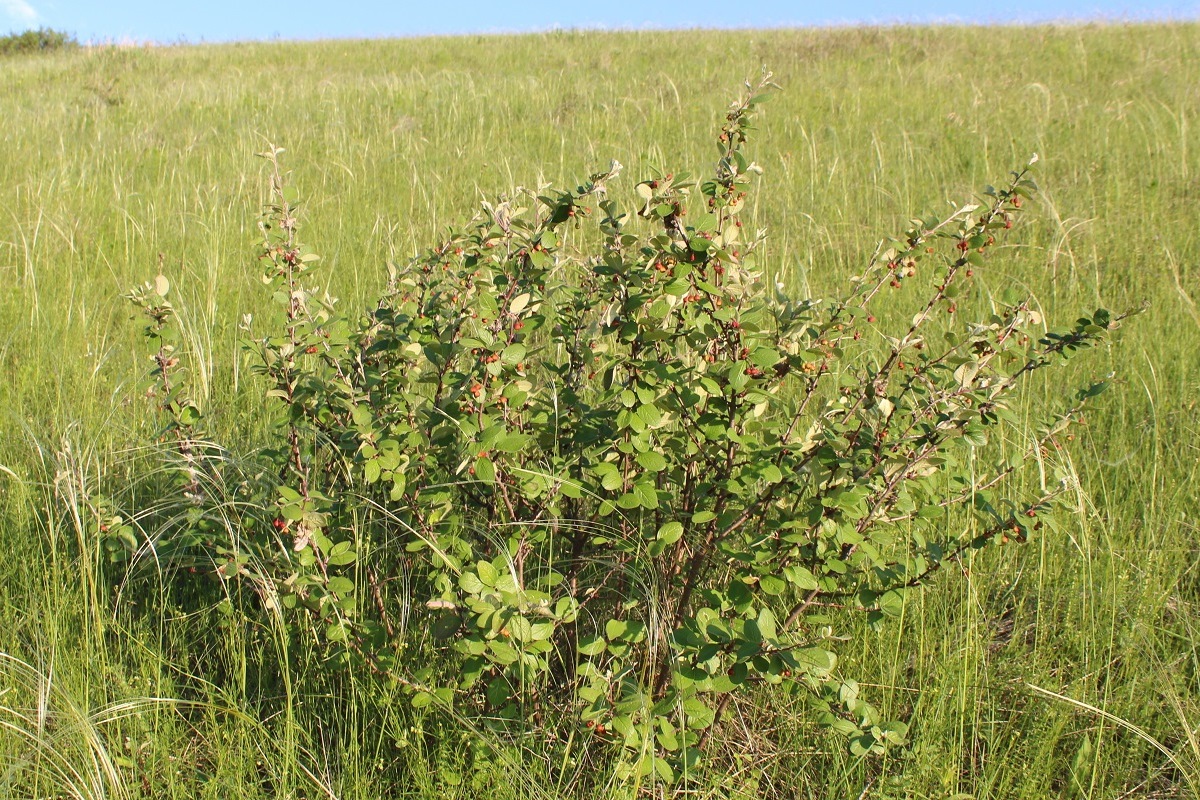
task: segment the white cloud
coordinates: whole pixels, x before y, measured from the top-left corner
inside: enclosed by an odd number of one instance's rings
[[[13,22],[31,25],[37,22],[39,18],[39,14],[27,0],[0,0],[0,16],[6,16]]]

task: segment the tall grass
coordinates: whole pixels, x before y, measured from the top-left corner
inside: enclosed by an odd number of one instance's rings
[[[267,139],[287,148],[311,241],[329,262],[330,289],[352,308],[381,285],[385,261],[404,259],[487,195],[545,179],[566,184],[617,158],[633,176],[686,162],[701,170],[712,160],[709,134],[735,84],[767,63],[786,90],[767,106],[753,156],[766,168],[753,222],[771,229],[770,262],[778,281],[820,295],[855,272],[881,236],[1039,154],[1039,205],[970,303],[982,308],[1009,283],[1030,287],[1054,323],[1096,306],[1152,305],[1112,350],[1081,360],[1068,380],[1116,370],[1121,383],[1098,404],[1070,453],[1081,483],[1075,512],[1028,548],[981,553],[880,635],[855,630],[854,670],[888,711],[913,719],[911,753],[865,763],[849,757],[786,698],[759,696],[734,708],[720,767],[711,773],[701,796],[1088,798],[1190,796],[1200,780],[1200,671],[1196,619],[1200,618],[1200,407],[1200,234],[1194,209],[1200,193],[1200,27],[1099,26],[597,34],[87,50],[0,62],[0,366],[0,784],[10,796],[139,797],[558,797],[585,791],[576,771],[539,761],[536,746],[498,751],[485,768],[461,744],[474,736],[460,721],[422,715],[360,677],[323,675],[316,658],[275,622],[238,616],[243,601],[200,579],[178,580],[180,565],[160,565],[133,581],[107,562],[87,519],[94,503],[113,499],[132,504],[158,462],[132,445],[152,437],[141,402],[137,328],[119,294],[152,274],[161,252],[185,321],[184,351],[220,441],[261,442],[262,422],[236,342],[241,315],[266,311],[251,250],[266,183],[255,154]],[[602,775],[598,785],[614,797],[631,790]],[[1039,417],[1043,397],[1024,411]]]

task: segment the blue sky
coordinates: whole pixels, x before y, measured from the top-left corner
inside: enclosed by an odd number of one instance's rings
[[[397,0],[63,0],[0,0],[0,32],[44,26],[71,32],[83,41],[210,41],[405,36],[437,34],[533,31],[554,28],[614,28],[763,27],[921,22],[1031,22],[1053,20],[1124,19],[1200,19],[1200,0],[1130,2],[1126,0],[997,0],[977,2],[958,0],[844,0],[840,3],[773,0],[692,0],[675,3],[664,0],[604,0],[598,3],[575,0],[508,2],[501,0],[436,0],[411,3]]]

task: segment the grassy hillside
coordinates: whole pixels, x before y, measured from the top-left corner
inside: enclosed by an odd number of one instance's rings
[[[238,340],[241,317],[268,309],[253,252],[267,181],[259,151],[281,145],[303,203],[305,238],[325,257],[331,290],[356,308],[382,285],[385,262],[404,259],[473,212],[481,197],[541,181],[570,184],[616,159],[627,167],[622,192],[655,167],[705,169],[714,156],[711,135],[741,81],[767,64],[785,90],[768,103],[752,153],[765,170],[752,220],[770,231],[769,264],[779,282],[817,296],[831,291],[912,215],[946,207],[1037,155],[1041,195],[970,303],[982,308],[1008,284],[1029,287],[1051,323],[1069,323],[1080,311],[1151,304],[1110,349],[1088,355],[1034,393],[1028,414],[1068,382],[1116,371],[1119,384],[1098,403],[1071,454],[1081,479],[1076,514],[1061,517],[1062,531],[1020,549],[986,552],[907,608],[905,618],[846,654],[877,702],[914,723],[908,753],[861,763],[788,704],[764,696],[739,709],[724,734],[731,743],[703,796],[1087,798],[1192,796],[1200,781],[1200,343],[1200,27],[1177,25],[596,34],[94,50],[0,61],[0,446],[0,762],[0,795],[149,797],[573,796],[586,785],[540,762],[535,742],[481,769],[467,769],[450,721],[416,714],[354,682],[313,677],[315,653],[282,650],[272,633],[195,602],[214,592],[167,586],[145,598],[95,569],[97,546],[72,511],[102,483],[110,489],[147,463],[136,447],[152,432],[138,391],[145,368],[124,290],[154,275],[161,254],[185,323],[185,348],[217,439],[255,444],[263,431]]]

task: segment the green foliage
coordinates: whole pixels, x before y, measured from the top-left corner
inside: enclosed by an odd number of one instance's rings
[[[31,29],[18,33],[12,33],[0,37],[0,56],[10,56],[76,49],[79,45],[75,37],[68,33],[47,28],[40,28],[35,30]]]
[[[815,720],[845,736],[855,757],[906,744],[907,725],[882,715],[837,664],[846,615],[864,615],[873,627],[904,614],[906,601],[942,567],[974,549],[1029,541],[1069,482],[1052,468],[1058,440],[1104,383],[1085,386],[1037,429],[1012,409],[1028,377],[1100,342],[1127,317],[1099,309],[1065,330],[1046,332],[1029,296],[1013,292],[981,320],[957,320],[957,300],[1036,189],[1027,167],[948,215],[915,220],[903,235],[880,246],[841,296],[794,299],[763,283],[763,233],[746,230],[742,216],[761,169],[743,152],[759,104],[772,87],[767,76],[730,107],[717,138],[718,162],[709,177],[665,173],[636,184],[637,208],[622,210],[606,189],[622,169],[616,163],[573,190],[516,191],[403,267],[390,267],[386,289],[368,313],[351,317],[312,282],[320,260],[299,238],[296,202],[271,148],[272,202],[261,224],[263,277],[278,311],[279,328],[246,338],[278,427],[256,480],[220,479],[241,494],[222,512],[235,524],[203,529],[203,514],[183,515],[162,527],[202,528],[221,580],[249,582],[268,609],[308,621],[323,643],[330,668],[368,672],[403,685],[414,707],[441,706],[502,734],[536,729],[553,752],[566,753],[580,737],[604,746],[624,779],[687,782],[702,768],[701,753],[734,696],[752,686],[773,686],[807,704]],[[165,335],[172,312],[162,278],[131,296],[150,319],[154,395],[187,466],[183,490],[197,507],[205,501],[195,454],[200,412],[171,379],[176,357]],[[1011,477],[1036,460],[1045,476],[1033,495],[1007,492]],[[873,311],[886,303],[912,306],[910,322],[883,329]]]

